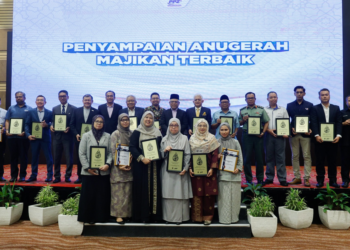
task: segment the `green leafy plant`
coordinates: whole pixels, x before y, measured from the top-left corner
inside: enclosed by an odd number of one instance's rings
[[[35,198],[35,202],[39,203],[40,205],[40,207],[49,207],[57,205],[57,200],[58,202],[59,197],[57,193],[53,191],[53,187],[51,187],[48,183],[48,185],[41,188],[41,189]]]
[[[79,206],[80,194],[77,194],[76,196],[68,198],[62,205],[61,214],[66,215],[78,215]]]
[[[260,196],[253,198],[251,205],[250,203],[250,208],[249,212],[251,216],[256,217],[271,217],[270,211],[271,212],[273,212],[275,207],[275,205],[270,197],[266,195],[267,196]]]
[[[248,186],[242,191],[246,194],[246,196],[242,202],[245,203],[250,203],[254,198],[262,196],[267,196],[266,190],[263,187],[262,189],[262,184],[251,184],[247,183]]]
[[[300,190],[291,188],[288,192],[288,194],[286,198],[286,202],[285,204],[286,208],[291,210],[298,211],[304,210],[307,209],[307,205],[304,199],[300,197],[301,192]]]
[[[5,183],[0,192],[0,205],[1,207],[5,207],[6,209],[11,206],[11,207],[15,207],[16,206],[14,203],[14,202],[18,202],[20,199],[20,194],[23,190],[23,188],[21,187],[15,187],[15,181],[12,185],[8,183]]]
[[[320,192],[315,198],[315,199],[319,199],[324,204],[324,208],[323,212],[326,213],[327,210],[345,210],[349,212],[350,214],[350,207],[345,204],[349,204],[349,198],[350,198],[347,194],[343,193],[341,193],[337,194],[335,191],[330,188],[329,183],[327,183],[327,189],[325,190],[320,191]]]

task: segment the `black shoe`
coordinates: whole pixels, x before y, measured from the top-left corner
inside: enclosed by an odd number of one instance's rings
[[[282,186],[288,186],[288,183],[285,181],[281,181],[280,184]]]
[[[258,180],[257,183],[258,184],[259,184],[263,185],[263,181],[262,180]]]
[[[71,182],[70,178],[65,178],[65,182],[67,183],[71,183]]]
[[[343,182],[342,185],[343,188],[347,188],[349,186],[349,182]]]
[[[30,177],[30,178],[26,180],[26,182],[30,182],[37,181],[37,178],[35,177]]]
[[[26,181],[24,177],[22,177],[17,181],[20,182],[25,182]]]
[[[51,182],[52,181],[52,177],[51,178],[47,178],[46,177],[45,182]]]
[[[54,178],[56,179],[52,182],[55,183],[61,182],[61,179],[59,178]]]
[[[251,181],[246,181],[246,184],[253,184],[253,182]]]
[[[17,178],[12,178],[11,177],[10,182],[16,182],[17,180]]]
[[[263,183],[262,185],[264,186],[269,184],[273,184],[273,181],[271,180],[266,179]]]
[[[330,182],[329,185],[333,187],[337,188],[341,187],[335,182]]]
[[[0,181],[5,181],[7,180],[2,177],[0,177]]]
[[[118,224],[125,224],[125,221],[124,220],[119,222],[117,221]]]
[[[320,188],[324,186],[324,182],[318,182],[316,185],[317,188]]]
[[[77,179],[74,183],[75,184],[81,184],[82,183],[81,179]]]

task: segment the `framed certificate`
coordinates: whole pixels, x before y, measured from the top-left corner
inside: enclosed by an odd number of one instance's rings
[[[42,139],[42,137],[43,129],[40,122],[32,122],[32,132],[31,134],[33,137],[34,135],[36,139]]]
[[[308,133],[309,131],[309,116],[295,116],[294,123],[294,128],[296,133]]]
[[[321,123],[320,126],[320,135],[323,141],[326,142],[332,142],[334,140],[335,136],[335,127],[334,123]]]
[[[131,116],[129,117],[130,123],[130,128],[129,126],[130,130],[136,130],[137,126],[137,117],[135,116]]]
[[[276,118],[276,135],[279,136],[283,136],[285,135],[290,136],[290,119],[288,118]]]
[[[18,118],[11,118],[10,120],[9,129],[9,133],[14,135],[21,134],[23,131],[24,119]]]
[[[63,114],[64,115],[55,115],[54,120],[54,127],[55,131],[65,131],[67,127],[67,115]]]
[[[80,135],[82,139],[83,134],[84,134],[90,131],[92,127],[92,126],[91,124],[83,123],[82,122],[81,133]]]
[[[194,173],[194,176],[207,176],[208,171],[207,158],[206,154],[192,154],[192,169]]]
[[[144,157],[151,160],[151,161],[155,160],[159,160],[160,159],[158,146],[156,137],[153,139],[145,140],[141,141],[142,148]]]
[[[221,123],[221,124],[225,122],[226,123],[228,123],[231,129],[230,130],[230,134],[234,133],[233,132],[233,123],[234,119],[233,117],[221,116],[220,115]]]
[[[160,125],[159,121],[154,121],[154,125],[158,130]]]
[[[129,150],[129,146],[124,144],[121,144],[117,143],[116,147],[114,165],[119,166],[130,166],[130,164],[131,154]]]
[[[107,147],[91,146],[90,147],[90,168],[93,169],[98,169],[106,164],[106,157]]]
[[[238,160],[239,152],[240,151],[231,149],[223,148],[221,154],[223,154],[223,157],[221,157],[219,166],[219,170],[230,172],[232,172],[233,173],[236,169]]]
[[[248,128],[248,134],[251,135],[260,135],[261,133],[261,117],[255,116],[250,116],[249,115],[247,124]]]
[[[198,120],[203,119],[205,118],[196,117],[194,119],[193,117],[193,122],[192,129],[193,135],[195,133],[196,127],[195,126],[198,121]]]
[[[182,150],[176,150],[172,149],[172,150],[168,152],[167,165],[166,171],[171,172],[179,173],[183,171],[183,167],[184,151]]]

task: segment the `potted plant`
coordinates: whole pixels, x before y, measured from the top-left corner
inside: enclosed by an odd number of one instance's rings
[[[29,206],[28,208],[29,212],[29,217],[31,222],[36,225],[44,226],[52,224],[58,222],[58,214],[60,213],[62,205],[57,203],[58,199],[58,194],[52,190],[54,189],[49,185],[42,187],[35,199],[38,204]]]
[[[306,203],[304,199],[300,197],[301,192],[300,190],[291,188],[288,193],[286,200],[285,206],[280,206],[278,209],[279,215],[282,225],[295,229],[307,228],[311,226],[313,218],[313,214],[314,212],[312,208],[308,208]]]
[[[242,202],[244,203],[248,203],[247,206],[255,197],[262,196],[267,196],[266,189],[265,190],[262,186],[262,184],[257,184],[251,183],[253,184],[247,183],[247,187],[242,191],[245,193],[245,197]]]
[[[333,190],[329,187],[329,183],[327,183],[327,189],[322,191],[314,198],[321,200],[324,206],[318,206],[318,210],[320,218],[323,224],[330,229],[348,229],[350,226],[350,207],[345,204],[349,204],[349,196],[343,192],[338,194]]]
[[[248,220],[251,226],[252,233],[254,237],[273,237],[277,230],[277,217],[273,213],[275,205],[274,204],[269,196],[260,196],[253,198],[252,202],[250,205],[250,209],[248,209]]]
[[[71,197],[66,200],[62,205],[61,215],[60,213],[58,217],[58,221],[60,232],[64,235],[81,235],[83,230],[84,224],[84,223],[77,220],[78,216],[79,202],[80,198],[80,194],[77,194],[75,197]]]
[[[20,194],[23,189],[24,188],[18,187],[15,188],[15,183],[11,184],[7,183],[5,183],[0,192],[0,225],[10,225],[18,221],[20,218],[22,214],[23,210],[23,203],[19,203]]]

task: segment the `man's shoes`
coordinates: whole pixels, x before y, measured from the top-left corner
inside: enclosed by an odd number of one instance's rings
[[[349,186],[349,182],[343,182],[342,185],[343,188],[347,188]]]
[[[322,181],[321,183],[321,181],[317,183],[316,186],[318,188],[320,188],[324,186],[324,182]]]
[[[311,185],[309,181],[309,179],[304,179],[304,186],[308,187],[312,186]]]
[[[288,183],[285,181],[281,181],[280,184],[282,186],[288,186]]]
[[[21,177],[18,181],[19,182],[25,182],[25,180],[26,182],[25,177]]]
[[[59,178],[55,178],[55,181],[54,179],[53,183],[57,183],[61,182],[61,179]]]
[[[17,178],[12,178],[11,177],[10,182],[16,182],[17,180]]]
[[[269,180],[267,179],[261,184],[264,186],[269,184],[273,184],[273,180]]]
[[[74,183],[75,184],[81,184],[82,183],[81,179],[78,178]]]
[[[70,178],[65,178],[65,182],[67,183],[71,183],[71,182]]]
[[[294,178],[292,182],[289,182],[289,184],[293,185],[302,184],[301,179],[299,178]]]
[[[47,178],[46,177],[45,182],[51,182],[52,181],[52,177],[51,178]]]
[[[257,183],[258,184],[259,184],[263,185],[263,181],[262,180],[258,180]]]
[[[0,181],[5,181],[7,180],[3,177],[0,177]]]
[[[30,182],[37,181],[37,178],[35,177],[30,177],[30,178],[26,180],[26,182]]]
[[[335,182],[330,182],[329,185],[333,187],[337,188],[341,187]]]

